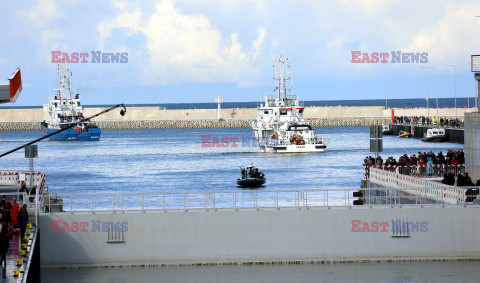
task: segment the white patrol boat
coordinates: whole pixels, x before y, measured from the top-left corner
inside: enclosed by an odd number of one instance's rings
[[[316,136],[308,121],[304,120],[303,116],[304,108],[299,102],[298,95],[290,95],[287,93],[291,91],[290,80],[290,66],[289,59],[280,57],[274,59],[275,79],[275,95],[265,97],[265,104],[258,108],[258,115],[256,120],[252,121],[252,127],[254,136],[260,147],[264,152],[285,153],[316,152],[323,152],[326,146],[322,138]]]
[[[423,138],[421,138],[422,141],[429,142],[445,142],[447,139],[446,133],[445,129],[441,128],[430,128],[432,129],[427,129],[427,132]]]
[[[57,66],[57,72],[59,76],[58,88],[54,89],[56,93],[55,97],[50,97],[49,104],[43,105],[43,111],[48,113],[48,119],[41,123],[42,129],[45,133],[50,134],[73,125],[76,124],[75,127],[66,130],[49,137],[50,140],[61,141],[68,141],[87,140],[98,141],[100,138],[101,130],[94,122],[87,119],[82,122],[84,118],[84,109],[80,102],[79,94],[73,95],[70,85],[71,71],[62,64]]]

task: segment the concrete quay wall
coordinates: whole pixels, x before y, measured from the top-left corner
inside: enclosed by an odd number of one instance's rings
[[[413,131],[411,125],[393,124],[392,126],[391,124],[393,135],[398,136],[401,131],[405,131],[413,134],[413,137],[420,139],[424,137],[430,127],[431,126],[415,126]],[[450,128],[446,128],[446,138],[448,142],[464,144],[464,129]]]
[[[41,267],[108,266],[155,265],[242,264],[260,263],[343,262],[378,260],[425,260],[480,259],[480,206],[464,206],[448,205],[443,206],[412,206],[340,207],[281,208],[241,209],[237,211],[233,209],[174,211],[157,211],[114,213],[110,212],[56,213],[40,215]],[[114,243],[108,242],[108,232],[93,229],[94,223],[122,223],[127,229],[120,238],[124,241]],[[408,218],[410,237],[394,237],[392,229],[393,221]],[[67,227],[78,227],[73,232]]]
[[[466,170],[470,175],[472,179],[480,179],[480,115],[479,111],[474,113],[467,113],[465,121],[465,143],[466,165]]]
[[[218,122],[216,109],[167,109],[160,107],[128,107],[126,116],[120,116],[117,109],[96,118],[95,120],[100,127],[107,129],[146,128],[188,128],[223,127],[251,127],[251,121],[255,118],[258,111],[254,108],[236,108],[222,109],[222,120]],[[376,125],[390,122],[391,110],[380,106],[352,107],[335,106],[337,107],[306,107],[304,117],[309,120],[313,126],[363,126]],[[47,118],[47,114],[40,108],[30,109],[21,109],[9,108],[0,110],[0,131],[11,130],[39,130],[39,123]],[[413,109],[395,109],[395,116],[415,116],[426,115],[427,110],[423,108]],[[107,108],[86,108],[84,115],[88,117],[102,111]],[[455,116],[455,109],[439,109],[440,116]],[[464,109],[457,109],[458,116],[463,117]],[[433,115],[435,109],[430,109],[430,114]]]

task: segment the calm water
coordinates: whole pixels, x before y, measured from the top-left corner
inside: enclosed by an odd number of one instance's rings
[[[252,266],[222,266],[200,267],[175,266],[167,267],[145,267],[113,268],[57,269],[42,269],[42,281],[49,282],[65,282],[67,277],[69,282],[194,282],[478,282],[480,277],[480,262],[418,262],[414,263],[375,263],[331,264],[316,264]]]
[[[39,143],[39,158],[34,161],[35,169],[45,172],[47,185],[51,193],[67,194],[75,193],[126,192],[236,190],[235,180],[240,176],[239,167],[253,162],[267,176],[267,189],[307,189],[341,187],[358,187],[363,173],[361,165],[365,156],[369,154],[369,127],[324,127],[317,129],[317,133],[325,139],[327,146],[326,152],[319,154],[268,154],[259,152],[257,147],[251,146],[252,131],[248,128],[208,129],[160,129],[138,130],[103,130],[100,142],[59,142],[43,141]],[[383,157],[392,155],[397,158],[400,154],[432,150],[436,152],[442,150],[463,148],[462,144],[438,143],[424,143],[417,139],[401,139],[391,136],[385,136]],[[0,151],[4,152],[42,135],[42,131],[14,131],[0,133]],[[29,160],[24,158],[24,150],[0,158],[0,168],[27,170]],[[238,137],[238,147],[202,147],[202,135],[208,135],[219,138],[226,137]]]

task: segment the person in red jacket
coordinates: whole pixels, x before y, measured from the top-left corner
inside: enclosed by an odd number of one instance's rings
[[[424,166],[425,164],[425,162],[423,158],[419,158],[418,161],[418,165],[420,166]]]
[[[11,229],[12,227],[11,231],[16,228],[18,223],[17,221],[17,217],[20,211],[20,207],[18,203],[17,203],[15,199],[12,200],[12,205],[11,212],[12,220],[10,223]]]

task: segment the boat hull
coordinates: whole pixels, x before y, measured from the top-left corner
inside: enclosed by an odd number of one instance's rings
[[[49,140],[54,141],[96,141],[100,140],[101,132],[101,128],[88,128],[88,132],[84,132],[78,133],[77,129],[69,129],[49,137]],[[46,134],[50,134],[59,130],[57,129],[53,129],[42,126],[43,130]]]
[[[401,138],[408,138],[412,137],[412,134],[404,131],[401,131],[399,135],[396,137]]]
[[[383,135],[393,135],[393,131],[391,130],[384,130],[386,131],[382,131]]]
[[[238,186],[243,187],[250,188],[259,187],[266,183],[266,179],[264,178],[247,178],[245,179],[237,179],[236,183],[237,183]]]
[[[421,138],[421,141],[428,142],[445,142],[447,140],[445,136],[439,136],[435,137],[427,137]]]
[[[267,146],[260,146],[261,150],[265,152],[282,153],[314,153],[312,152],[322,153],[326,149],[326,145],[325,144],[321,145],[308,144],[304,145],[289,145]]]

